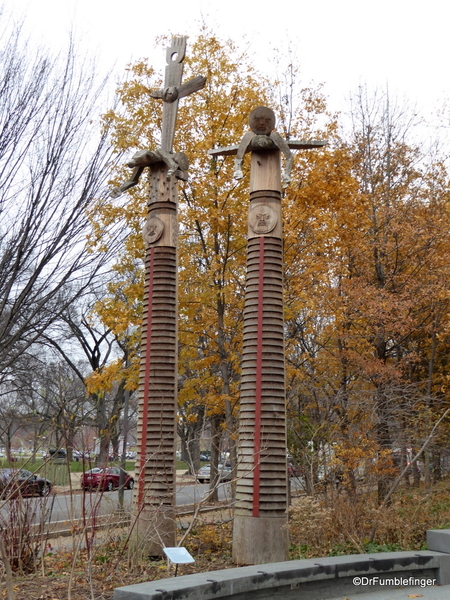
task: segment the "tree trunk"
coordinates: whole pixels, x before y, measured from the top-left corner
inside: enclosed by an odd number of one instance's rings
[[[193,475],[197,472],[200,467],[200,441],[198,436],[195,431],[193,436],[191,431],[191,435],[188,440],[188,455],[189,473]]]
[[[392,451],[389,427],[389,414],[386,406],[387,402],[387,397],[382,389],[378,389],[376,396],[376,407],[378,422],[377,421],[376,432],[378,446],[381,451],[387,450]],[[381,505],[388,493],[392,485],[393,478],[390,473],[386,472],[379,475],[378,484],[378,504]]]
[[[106,403],[104,394],[96,394],[95,396],[97,409],[96,422],[98,430],[99,448],[99,452],[96,458],[96,466],[104,466],[107,464],[109,456],[110,438],[107,416],[106,415]]]
[[[181,460],[185,462],[189,465],[189,455],[187,439],[183,436],[180,435],[181,445]]]
[[[441,480],[442,478],[441,463],[441,452],[437,450],[432,451],[433,476],[433,480],[436,482]]]
[[[5,451],[7,460],[10,464],[12,462],[11,443],[11,438],[9,432],[10,431],[6,431],[5,442]]]
[[[217,302],[218,320],[218,341],[220,360],[220,367],[223,385],[223,393],[225,397],[225,413],[229,444],[230,460],[232,472],[232,482],[231,486],[232,494],[232,501],[234,502],[236,495],[237,456],[236,429],[236,421],[234,417],[230,397],[230,388],[229,373],[226,348],[225,345],[224,320],[225,314],[225,303],[220,295]]]
[[[219,476],[218,469],[220,450],[221,428],[220,426],[222,421],[220,415],[212,415],[210,419],[211,421],[211,451],[210,474],[210,483],[208,500],[211,502],[218,502],[218,490]]]

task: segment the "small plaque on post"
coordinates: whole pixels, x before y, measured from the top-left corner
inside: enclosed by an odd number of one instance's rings
[[[186,548],[182,547],[164,547],[163,550],[165,554],[170,561],[175,564],[185,564],[195,562],[195,560],[189,553]]]

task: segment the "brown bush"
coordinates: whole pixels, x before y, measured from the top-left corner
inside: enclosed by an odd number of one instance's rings
[[[410,488],[401,489],[396,493],[390,506],[378,510],[376,493],[361,494],[355,498],[342,493],[314,498],[304,496],[295,500],[289,511],[289,529],[293,557],[305,557],[322,556],[347,553],[359,553],[389,550],[417,550],[423,548],[426,542],[426,529],[437,529],[450,526],[450,485],[446,483],[437,485],[429,490]],[[376,532],[373,542],[369,541],[374,527]]]

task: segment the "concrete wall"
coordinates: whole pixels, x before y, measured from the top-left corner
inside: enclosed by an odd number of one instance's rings
[[[292,561],[223,570],[160,580],[118,588],[114,594],[114,600],[207,600],[219,598],[223,600],[299,600],[314,600],[319,597],[324,599],[344,595],[363,593],[368,591],[368,586],[354,585],[353,577],[378,577],[377,583],[391,579],[393,584],[383,586],[384,589],[413,586],[414,582],[409,579],[433,579],[436,585],[450,585],[450,552],[429,550],[417,552],[400,552],[356,555]],[[450,530],[447,530],[445,545],[450,549]],[[437,537],[431,535],[431,545],[437,542]],[[442,548],[442,532],[439,532],[439,542]]]

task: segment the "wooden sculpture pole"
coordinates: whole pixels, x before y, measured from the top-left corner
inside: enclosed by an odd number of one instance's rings
[[[204,87],[206,79],[200,76],[181,84],[186,44],[186,37],[173,39],[167,51],[167,65],[165,75],[164,89],[153,92],[150,96],[163,100],[163,112],[161,149],[137,152],[127,166],[134,167],[132,177],[113,193],[114,197],[135,185],[145,166],[150,168],[150,192],[148,200],[148,216],[143,237],[146,244],[144,314],[142,331],[137,439],[138,449],[137,465],[138,476],[135,496],[136,536],[142,553],[151,556],[163,556],[162,548],[176,545],[175,497],[175,468],[177,393],[177,315],[177,179],[187,180],[188,159],[183,153],[172,153],[175,126],[179,99]]]
[[[241,164],[245,152],[251,151],[250,195],[244,323],[236,500],[233,531],[233,559],[238,564],[258,564],[288,560],[287,518],[286,513],[288,492],[287,469],[283,305],[283,252],[281,206],[281,184],[280,151],[286,156],[286,167],[283,180],[285,186],[289,183],[292,160],[291,148],[313,148],[324,146],[324,142],[286,142],[275,130],[275,117],[273,111],[261,106],[250,113],[251,131],[245,134],[240,146],[210,151],[211,155],[226,155],[237,154],[235,178],[242,178]]]

